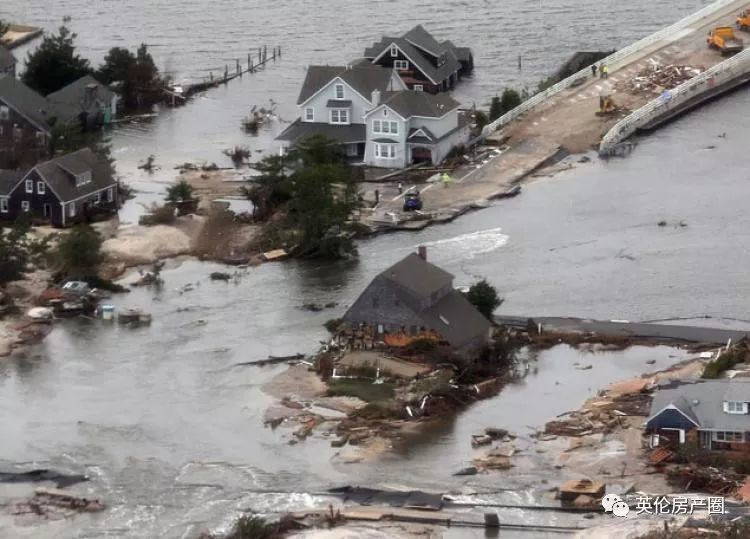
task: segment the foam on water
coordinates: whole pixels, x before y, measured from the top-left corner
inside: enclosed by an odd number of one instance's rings
[[[448,238],[423,243],[419,244],[429,248],[434,248],[435,256],[436,260],[441,260],[450,261],[472,259],[476,256],[493,252],[499,249],[507,243],[509,239],[507,235],[502,233],[502,227],[495,228],[468,233]],[[415,246],[412,250],[417,250]]]

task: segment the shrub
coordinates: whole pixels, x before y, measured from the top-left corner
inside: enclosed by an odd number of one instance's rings
[[[330,319],[324,323],[324,327],[330,334],[334,335],[338,333],[341,328],[343,324],[343,319],[339,318],[333,318],[335,319]]]
[[[489,118],[487,114],[483,111],[477,110],[474,115],[474,119],[477,130],[481,131],[485,125],[489,124]]]
[[[515,108],[522,103],[522,99],[520,94],[514,89],[506,88],[503,92],[500,100],[501,104],[502,114],[504,114]]]
[[[251,152],[249,148],[241,146],[236,146],[229,149],[224,150],[224,154],[230,158],[235,166],[237,168],[241,166],[245,160],[250,158]]]
[[[173,223],[176,218],[174,207],[167,205],[159,206],[155,205],[150,208],[149,213],[140,217],[139,224],[146,226],[151,226],[161,224],[168,225]]]
[[[68,234],[63,237],[58,244],[55,254],[60,270],[69,277],[83,278],[95,275],[99,265],[103,259],[103,255],[101,251],[102,239],[98,233],[90,226],[86,224],[80,224],[73,227]]]
[[[491,320],[495,309],[501,305],[502,301],[498,296],[497,290],[484,279],[471,286],[466,295],[467,300],[474,305],[478,311],[482,314],[489,320]]]
[[[225,539],[272,539],[277,537],[276,526],[267,523],[263,518],[256,516],[241,516],[235,522],[232,528]]]
[[[165,200],[173,204],[177,204],[185,202],[191,202],[197,199],[196,198],[193,193],[194,191],[193,187],[185,180],[181,180],[167,188]]]
[[[748,354],[748,351],[743,342],[742,345],[738,345],[720,355],[717,359],[708,363],[704,368],[702,377],[708,379],[713,379],[721,377],[722,373],[735,367],[736,365],[745,361]]]

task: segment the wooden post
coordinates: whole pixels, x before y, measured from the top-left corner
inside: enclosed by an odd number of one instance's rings
[[[225,84],[228,80],[228,67],[226,63],[225,65],[224,78],[224,79]]]
[[[209,72],[209,76],[210,82],[213,82],[213,76],[212,72]]]
[[[258,49],[258,64],[261,65],[262,63],[262,49],[260,46]]]
[[[248,71],[251,72],[252,70],[252,60],[251,55],[252,54],[248,53],[247,58]]]
[[[254,72],[254,68],[252,58],[250,58],[249,61],[249,70],[250,72]]]
[[[281,56],[281,46],[278,46],[278,55],[280,59]]]
[[[242,73],[239,59],[236,59],[236,71],[237,75],[241,75]]]
[[[264,45],[263,50],[263,56],[264,64],[267,60],[267,47],[268,46]]]
[[[275,63],[276,57],[276,48],[274,47],[272,51],[272,58]]]

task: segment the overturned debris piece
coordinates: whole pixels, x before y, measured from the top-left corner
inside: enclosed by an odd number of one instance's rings
[[[262,256],[265,261],[271,261],[280,260],[287,257],[288,253],[283,249],[277,249],[269,251],[263,253]]]
[[[231,275],[227,273],[223,272],[212,272],[210,275],[210,279],[213,280],[229,281],[231,279]]]
[[[39,505],[48,505],[81,511],[93,512],[100,511],[105,509],[105,505],[97,499],[91,499],[74,495],[68,492],[57,489],[52,489],[40,487],[35,490],[33,502]]]
[[[569,480],[560,487],[560,498],[562,502],[573,502],[581,495],[585,495],[598,500],[604,496],[606,486],[603,482],[592,481],[588,479],[581,479],[577,480]]]
[[[490,444],[492,443],[493,439],[492,437],[486,434],[476,434],[471,436],[471,443],[472,447],[478,447]]]
[[[0,472],[0,483],[14,483],[37,482],[49,481],[55,483],[58,488],[64,488],[82,482],[90,480],[87,476],[76,474],[70,475],[46,469],[35,469],[30,471],[20,472]]]
[[[120,324],[135,326],[150,325],[152,318],[151,314],[147,313],[141,309],[137,308],[129,308],[119,312],[117,319]]]
[[[485,430],[485,434],[494,440],[502,439],[508,437],[512,437],[506,429],[490,427],[486,427]]]
[[[469,466],[458,471],[453,474],[455,476],[468,476],[477,475],[479,469],[475,466]]]

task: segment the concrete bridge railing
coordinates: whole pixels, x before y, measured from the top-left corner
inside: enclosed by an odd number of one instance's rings
[[[602,63],[610,66],[616,62],[657,42],[668,38],[672,35],[684,29],[703,18],[731,4],[737,0],[718,0],[687,17],[616,52],[601,61]],[[484,127],[481,135],[485,137],[516,119],[521,115],[558,93],[571,87],[580,77],[591,77],[590,67],[586,67],[543,91],[536,94],[518,106]]]
[[[616,144],[625,140],[638,129],[645,126],[693,98],[720,86],[748,73],[750,69],[750,49],[746,49],[736,55],[714,66],[671,90],[667,90],[659,97],[651,101],[618,122],[607,132],[600,143],[599,151],[600,155],[609,155]]]

